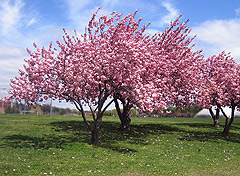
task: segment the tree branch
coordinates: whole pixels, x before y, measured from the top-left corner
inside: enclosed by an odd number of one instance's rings
[[[111,105],[114,100],[113,98],[105,107],[102,111],[103,112]]]
[[[88,105],[92,114],[94,122],[96,121],[95,115],[95,111],[94,111],[89,103],[88,104]]]
[[[73,102],[75,106],[81,113],[84,121],[87,125],[90,130],[92,130],[92,126],[91,125],[88,121],[85,114],[84,110],[80,102],[74,99],[73,98]]]

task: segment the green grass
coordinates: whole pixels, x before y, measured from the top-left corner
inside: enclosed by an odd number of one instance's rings
[[[47,116],[13,115],[0,115],[0,175],[45,175],[43,174],[60,176],[71,175],[81,175],[85,176],[98,175],[138,176],[153,175],[225,175],[240,175],[240,119],[235,120],[231,129],[228,139],[220,138],[223,127],[216,129],[212,127],[212,119],[159,118],[132,118],[132,130],[126,134],[119,130],[120,123],[118,119],[113,117],[105,117],[101,133],[101,139],[102,145],[97,147],[88,144],[90,137],[85,125],[80,117],[55,116],[51,118]],[[221,124],[225,124],[222,118]]]

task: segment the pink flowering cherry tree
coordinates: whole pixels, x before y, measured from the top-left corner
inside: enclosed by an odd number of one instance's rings
[[[189,20],[185,22],[179,22],[182,15],[171,22],[169,26],[161,33],[157,33],[153,36],[147,35],[148,40],[147,41],[151,46],[151,55],[154,56],[153,59],[148,61],[148,64],[145,64],[144,72],[140,76],[145,86],[150,86],[146,89],[148,90],[148,95],[144,95],[144,97],[151,97],[151,103],[152,107],[162,111],[158,108],[159,104],[174,105],[178,107],[182,107],[191,105],[195,96],[197,82],[200,76],[200,69],[203,59],[202,51],[193,51],[192,47],[195,45],[191,43],[195,37],[190,37],[189,34],[192,30],[186,25]],[[129,111],[134,106],[139,106],[132,101],[132,98],[123,98],[120,91],[119,93],[115,95],[115,105],[119,116],[122,122],[122,128],[129,129],[131,120],[129,117]],[[121,111],[117,99],[123,104],[123,110]]]
[[[25,70],[19,70],[20,76],[11,80],[11,86],[14,90],[10,92],[10,99],[15,99],[21,102],[23,100],[29,104],[33,105],[49,98],[56,100],[65,100],[74,104],[81,113],[84,121],[91,132],[91,143],[95,144],[99,143],[99,132],[101,128],[103,115],[104,111],[109,107],[119,93],[124,100],[128,99],[139,107],[142,111],[153,111],[152,103],[154,96],[151,95],[150,89],[154,88],[152,83],[147,83],[143,80],[143,76],[150,76],[145,74],[146,68],[153,65],[152,59],[155,58],[153,51],[153,41],[143,34],[146,28],[145,24],[140,28],[140,21],[143,19],[135,20],[136,13],[128,15],[124,17],[118,13],[114,12],[109,16],[96,17],[97,13],[94,13],[83,35],[78,36],[75,30],[75,35],[71,36],[64,30],[63,42],[57,41],[58,48],[54,48],[51,42],[49,48],[39,48],[34,44],[36,50],[32,52],[28,49],[31,58],[25,60],[26,64],[24,66]],[[85,106],[88,106],[92,114],[93,121],[88,120],[85,113]],[[158,99],[158,108],[163,108],[165,105],[162,99]],[[158,95],[157,91],[154,95]]]
[[[155,72],[154,80],[154,84],[158,86],[164,86],[166,91],[165,90],[163,95],[166,99],[167,105],[173,105],[179,108],[190,106],[194,103],[195,98],[198,87],[198,81],[201,76],[201,69],[203,62],[204,56],[203,58],[202,50],[194,51],[193,48],[195,46],[192,42],[196,36],[192,37],[190,35],[191,29],[186,25],[189,20],[185,22],[178,22],[181,16],[171,23],[171,26],[169,27],[157,38],[158,42],[156,49],[159,57],[156,58],[157,66],[158,69]],[[159,82],[159,80],[164,80],[163,82]]]
[[[218,55],[211,56],[207,59],[203,68],[203,76],[201,81],[199,81],[201,89],[199,89],[199,103],[203,105],[203,107],[210,109],[214,105],[218,106],[217,107],[215,116],[213,116],[214,122],[215,125],[219,125],[219,110],[224,114],[226,118],[225,125],[222,135],[226,137],[234,120],[234,113],[236,109],[239,109],[240,103],[240,67],[230,55],[223,52]],[[230,120],[229,119],[221,108],[225,106],[229,106],[232,110]]]

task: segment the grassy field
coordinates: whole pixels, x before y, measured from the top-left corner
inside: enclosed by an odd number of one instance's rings
[[[6,115],[0,115],[0,175],[54,175],[58,176],[73,175],[81,175],[85,176],[98,175],[138,176],[157,175],[216,175],[240,175],[240,119],[235,119],[228,139],[220,138],[223,127],[216,129],[212,127],[212,119],[159,118],[132,118],[132,130],[126,134],[119,130],[120,123],[116,117],[105,117],[101,133],[101,139],[102,145],[97,147],[88,144],[90,137],[85,125],[80,117],[55,116],[51,118],[47,116],[13,115]],[[222,118],[221,124],[225,124]]]

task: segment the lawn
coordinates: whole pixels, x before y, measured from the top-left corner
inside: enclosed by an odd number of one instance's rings
[[[55,116],[51,117],[46,116],[20,115],[14,115],[2,114],[0,117],[0,175],[54,175],[58,176],[73,175],[81,175],[85,176],[98,175],[138,176],[157,175],[218,175],[240,175],[240,119],[235,119],[228,138],[221,138],[222,127],[218,129],[212,128],[213,124],[211,119],[197,118],[199,119],[177,118],[132,118],[132,128],[130,132],[125,133],[118,129],[120,125],[118,118],[110,117],[105,117],[101,133],[101,139],[102,145],[94,146],[88,144],[90,137],[85,125],[80,117]],[[224,119],[222,119],[220,124],[224,124]]]

